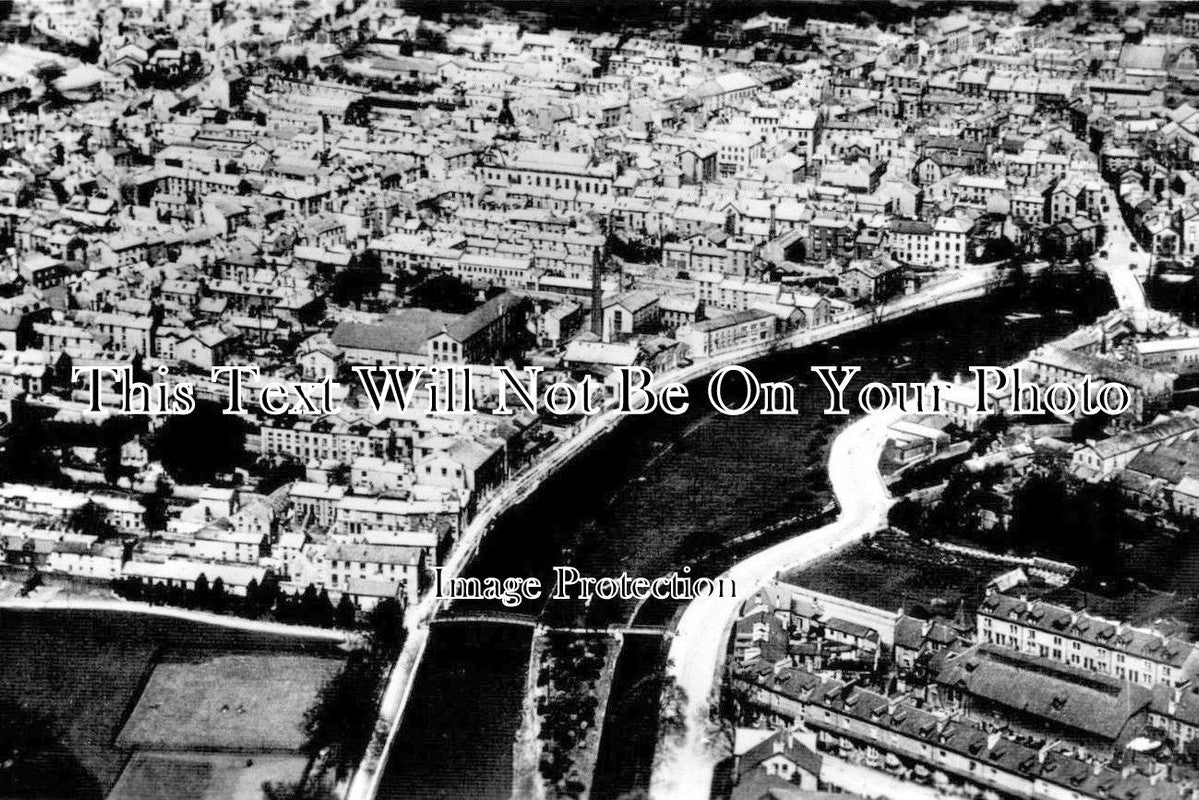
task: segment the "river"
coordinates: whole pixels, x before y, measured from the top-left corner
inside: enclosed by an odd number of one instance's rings
[[[1040,343],[1059,337],[1113,306],[1109,291],[1039,287],[1036,298],[1014,293],[931,312],[838,340],[838,344],[771,356],[751,366],[762,380],[786,380],[797,386],[797,416],[720,415],[703,401],[706,381],[692,387],[692,410],[676,418],[658,414],[628,420],[499,521],[467,573],[479,576],[538,576],[548,583],[553,565],[572,565],[585,575],[629,574],[653,577],[690,564],[696,574],[717,574],[746,552],[813,526],[830,499],[825,466],[828,447],[843,419],[821,414],[827,397],[809,368],[815,364],[861,365],[862,380],[913,381],[963,374],[971,364],[1006,364]],[[513,738],[518,724],[529,639],[528,629],[486,624],[435,627],[378,796],[392,800],[428,798],[507,798],[510,794]],[[647,784],[656,736],[658,676],[663,666],[663,651],[651,641],[625,650],[617,669],[605,729],[593,790],[595,800],[611,800]],[[523,608],[550,623],[583,621],[596,624],[628,619],[636,609],[625,601],[585,605],[556,602]],[[664,605],[639,610],[638,622],[662,622],[678,609]],[[1013,311],[1035,316],[1011,320]],[[750,540],[739,546],[729,544],[738,537]]]

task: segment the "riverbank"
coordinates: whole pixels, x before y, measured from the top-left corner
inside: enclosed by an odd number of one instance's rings
[[[571,565],[588,575],[628,574],[653,577],[687,566],[713,578],[741,557],[819,525],[831,497],[827,470],[829,449],[845,419],[822,415],[825,398],[809,371],[811,364],[859,364],[865,377],[889,383],[934,374],[951,379],[976,363],[1006,363],[1111,309],[1113,300],[1107,288],[1077,275],[1066,281],[1049,275],[1027,291],[1017,288],[965,306],[932,310],[802,351],[784,351],[754,360],[751,368],[762,380],[787,381],[797,388],[798,415],[725,417],[700,400],[685,415],[630,417],[543,484],[530,498],[501,515],[466,576],[550,576],[554,565]],[[429,648],[393,749],[380,797],[390,800],[435,800],[445,796],[509,800],[513,742],[520,725],[520,703],[497,710],[473,702],[463,711],[448,712],[444,688],[450,673],[455,687],[465,686],[476,667],[495,677],[493,658],[477,665],[464,653],[442,654],[460,646],[459,627],[473,627],[479,636],[514,635],[520,628],[482,623],[433,626]],[[643,636],[625,645],[605,727],[617,735],[604,737],[592,797],[608,800],[648,788],[658,730],[659,686],[667,655],[659,640],[640,648]],[[530,603],[518,610],[551,625],[575,625],[580,610],[559,603]],[[625,624],[636,601],[584,608],[586,625]],[[525,637],[521,657],[504,662],[503,682],[524,687],[529,643]],[[680,604],[659,603],[643,607],[637,622],[670,623]],[[502,798],[480,787],[504,785]],[[480,730],[496,731],[497,740],[477,734]],[[752,540],[742,548],[730,544],[743,538]]]
[[[880,474],[879,463],[889,427],[903,415],[893,411],[868,416],[850,425],[837,436],[830,451],[829,478],[842,512],[834,522],[763,551],[731,567],[724,575],[737,581],[734,598],[703,598],[692,601],[686,608],[677,627],[668,662],[668,674],[682,692],[684,732],[680,737],[662,739],[656,751],[650,789],[652,800],[685,800],[710,796],[715,765],[726,753],[717,752],[715,737],[718,728],[712,717],[733,624],[740,606],[767,581],[781,573],[799,568],[841,549],[886,526],[888,510],[894,502]],[[1143,290],[1126,263],[1115,264],[1108,260],[1101,265],[1119,306],[1136,319],[1148,311]]]
[[[680,619],[669,650],[668,673],[684,694],[684,731],[681,741],[667,738],[660,744],[651,781],[651,798],[690,800],[709,797],[714,769],[723,754],[716,751],[713,741],[717,730],[711,720],[714,697],[718,689],[729,638],[739,608],[758,589],[781,572],[803,566],[840,549],[883,527],[893,501],[877,468],[890,426],[903,416],[896,410],[861,418],[843,429],[834,441],[829,458],[829,477],[842,511],[834,522],[776,545],[743,560],[721,575],[736,584],[734,596],[699,598],[689,603]]]
[[[800,389],[801,414],[782,417],[716,415],[700,401],[685,416],[613,416],[593,418],[573,437],[547,452],[554,463],[524,471],[485,504],[486,516],[471,523],[478,555],[465,546],[453,553],[459,569],[474,577],[548,575],[549,565],[570,564],[591,575],[629,574],[655,576],[702,561],[704,573],[713,577],[730,564],[726,557],[707,558],[734,537],[790,519],[809,520],[828,502],[826,456],[838,419],[821,416],[823,397],[817,388]],[[809,379],[808,362],[862,364],[863,374],[882,381],[910,380],[915,370],[951,377],[973,363],[998,363],[1075,327],[1074,312],[1090,318],[1112,306],[1107,290],[1071,283],[984,303],[966,315],[939,308],[983,297],[1007,282],[993,269],[972,269],[950,277],[920,294],[898,298],[880,309],[859,313],[815,331],[800,331],[780,342],[741,350],[662,378],[695,381],[726,364],[756,362],[755,371],[765,379],[803,383]],[[363,772],[354,781],[386,786],[385,798],[436,797],[424,788],[438,771],[424,768],[438,757],[438,745],[423,732],[444,712],[425,696],[437,696],[440,679],[413,657],[392,676],[387,701],[415,705],[413,723],[379,725],[391,744],[373,775]],[[478,745],[490,761],[476,758],[465,771],[510,785],[506,770],[520,717],[514,709],[502,758],[492,743]],[[622,723],[652,729],[649,702],[631,708],[619,700],[613,705]],[[592,605],[586,624],[626,622],[633,608]],[[459,728],[493,723],[492,715],[472,712],[465,718],[444,719],[444,735],[456,736]],[[624,776],[643,786],[653,758],[652,746]],[[572,623],[576,610],[545,608],[546,624]],[[761,537],[763,545],[807,528],[804,521]],[[641,618],[663,623],[674,613],[674,608],[646,609]],[[480,778],[458,777],[460,796],[475,797],[468,790]],[[1018,322],[1008,321],[1013,301],[1028,314]],[[897,349],[911,354],[915,363],[895,361]],[[423,647],[424,627],[408,644]],[[544,611],[537,603],[519,611],[539,615]],[[813,344],[808,357],[790,354]],[[403,752],[394,771],[386,761]],[[429,635],[430,645],[443,638],[440,632]],[[876,324],[884,322],[887,330],[876,336]],[[406,686],[417,680],[416,693]]]
[[[747,346],[657,376],[657,383],[694,381],[728,365],[747,362],[776,352],[806,347],[929,309],[980,297],[1006,282],[993,267],[980,267],[960,272],[916,294],[898,298],[871,310],[852,314],[816,329],[802,330],[775,341]],[[547,480],[616,427],[625,416],[611,409],[588,420],[577,434],[551,448],[541,460],[513,478],[481,507],[448,557],[442,575],[458,576],[474,556],[491,527],[505,511],[520,504]],[[376,734],[350,784],[346,800],[371,800],[376,796],[386,767],[387,755],[395,741],[414,680],[427,643],[429,621],[441,609],[441,601],[427,594],[407,615],[409,638],[384,692],[379,715],[387,724],[377,726]]]

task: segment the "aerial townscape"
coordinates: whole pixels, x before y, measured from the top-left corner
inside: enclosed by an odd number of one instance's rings
[[[0,797],[87,800],[869,800],[1199,800],[1199,8],[1186,2],[666,0],[19,0],[0,4]],[[846,375],[845,410],[826,391],[833,375]],[[565,575],[580,592],[540,591]],[[670,591],[604,591],[608,582]]]

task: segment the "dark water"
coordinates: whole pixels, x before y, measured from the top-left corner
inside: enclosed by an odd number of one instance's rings
[[[530,628],[501,625],[445,625],[436,629],[429,642],[400,733],[389,756],[387,768],[378,796],[406,800],[459,800],[463,798],[507,800],[511,792],[514,736],[519,723],[531,637]]]
[[[657,741],[657,712],[662,694],[666,643],[661,639],[642,636],[626,637],[613,681],[591,793],[592,800],[616,800],[635,787],[648,787],[652,766],[652,757]]]
[[[694,563],[696,573],[718,573],[743,554],[728,541],[789,519],[793,521],[747,545],[752,550],[811,526],[830,498],[825,467],[828,445],[844,419],[821,414],[826,397],[809,367],[814,364],[861,365],[860,381],[914,381],[963,373],[971,364],[1006,364],[1039,344],[1063,335],[1112,306],[1110,292],[1051,292],[1040,289],[1041,301],[1008,295],[932,312],[839,340],[838,345],[776,355],[750,366],[762,380],[787,380],[797,385],[797,416],[724,416],[702,402],[706,381],[692,388],[693,409],[680,417],[657,415],[630,419],[498,522],[469,571],[478,576],[538,576],[548,583],[554,564],[569,564],[589,575],[629,574],[651,577]],[[497,720],[506,711],[484,702],[446,714],[441,707],[449,681],[442,664],[452,665],[454,683],[470,682],[476,669],[505,685],[523,686],[525,662],[501,652],[478,663],[448,631],[458,626],[440,626],[431,634],[430,657],[422,664],[406,719],[391,759],[384,798],[438,797],[421,787],[452,781],[459,797],[501,797],[504,793],[478,791],[488,781],[508,787],[512,737],[518,725],[519,697],[506,720]],[[646,642],[623,654],[609,706],[608,726],[622,735],[604,737],[595,796],[611,798],[645,783],[656,734],[657,703],[635,700],[663,663],[656,646]],[[581,604],[557,602],[524,609],[552,623],[579,620],[602,624],[627,619],[635,609],[627,602]],[[482,727],[502,738],[498,743],[476,734],[473,758],[455,752],[456,770],[440,767],[442,740],[467,741],[461,733]],[[675,608],[644,608],[637,621],[669,619]],[[1004,317],[1014,311],[1040,313],[1035,319],[1010,323]],[[520,674],[499,679],[496,670],[512,668]]]

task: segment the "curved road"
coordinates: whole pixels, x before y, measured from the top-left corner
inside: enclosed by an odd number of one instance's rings
[[[684,740],[660,745],[655,761],[650,790],[653,800],[701,800],[710,796],[714,766],[721,756],[713,746],[712,737],[716,730],[710,722],[711,702],[720,684],[729,636],[741,604],[778,573],[804,565],[856,541],[884,526],[892,500],[877,467],[890,425],[903,415],[893,410],[861,418],[844,429],[832,443],[829,462],[829,479],[841,508],[838,518],[829,524],[776,545],[739,562],[720,576],[735,581],[736,596],[699,598],[686,606],[670,648],[668,671],[686,695]]]
[[[685,383],[715,372],[721,366],[743,363],[778,351],[803,347],[921,311],[982,296],[1003,282],[994,265],[982,265],[960,272],[913,295],[898,297],[873,311],[848,314],[819,327],[801,330],[775,341],[746,345],[655,377],[649,389],[669,381]],[[377,795],[389,751],[393,747],[429,637],[429,623],[440,609],[441,602],[428,593],[406,613],[407,641],[389,677],[379,707],[380,722],[360,766],[351,779],[345,795],[346,800],[372,800]],[[615,426],[621,415],[610,408],[590,420],[579,433],[553,447],[532,466],[510,480],[485,502],[462,534],[443,566],[444,574],[454,576],[469,562],[492,524],[506,511],[528,497],[543,481]],[[835,443],[829,475],[841,475]],[[844,473],[843,486],[850,487],[861,477],[850,470]],[[841,436],[862,436],[861,421],[849,427]],[[843,509],[852,505],[852,500],[846,495],[839,496]],[[885,436],[874,443],[881,450]],[[715,666],[707,684],[713,684]],[[833,478],[835,491],[842,486]],[[873,468],[877,472],[877,451]],[[845,445],[852,453],[858,448]],[[774,569],[786,565],[776,562]]]
[[[696,800],[710,797],[714,766],[722,754],[712,745],[716,729],[711,720],[712,702],[719,687],[728,642],[738,609],[761,585],[779,573],[803,565],[843,547],[885,526],[887,512],[893,501],[882,482],[878,466],[888,426],[902,415],[893,413],[862,418],[842,431],[831,446],[829,469],[830,483],[843,511],[831,524],[776,545],[741,562],[722,575],[736,582],[736,597],[693,600],[685,610],[670,648],[668,671],[685,694],[683,740],[659,744],[649,791],[653,800]],[[1149,308],[1137,273],[1146,274],[1150,258],[1138,246],[1120,213],[1118,201],[1107,187],[1109,207],[1103,218],[1108,233],[1102,255],[1094,256],[1094,265],[1108,277],[1119,306],[1139,328],[1143,325]]]

